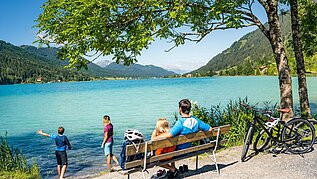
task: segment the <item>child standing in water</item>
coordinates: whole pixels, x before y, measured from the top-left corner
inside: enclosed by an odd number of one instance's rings
[[[113,126],[110,122],[110,116],[106,115],[103,117],[104,131],[104,137],[103,141],[101,145],[101,148],[104,148],[104,152],[106,157],[107,157],[107,167],[111,172],[111,157],[119,166],[119,163],[115,155],[114,156],[112,152],[113,144]]]
[[[159,118],[156,124],[156,129],[152,132],[152,136],[151,139],[152,139],[164,133],[165,133],[169,132],[170,128],[168,121],[164,118]],[[160,166],[162,167],[170,170],[170,174],[174,175],[173,176],[177,174],[178,171],[175,166],[175,162],[170,163],[172,164],[167,164]],[[155,151],[155,155],[158,155],[174,151],[176,148],[176,146],[171,146],[173,147],[169,147],[158,149]],[[166,175],[164,170],[162,174],[159,175]],[[164,160],[168,160],[170,159],[166,159]],[[157,172],[160,173],[160,172],[161,171]]]
[[[65,130],[63,127],[59,127],[58,130],[58,135],[44,133],[42,130],[38,130],[37,133],[44,136],[49,137],[55,141],[56,145],[56,151],[55,151],[57,162],[57,170],[59,177],[59,179],[64,179],[64,175],[65,175],[68,163],[66,151],[66,147],[68,147],[68,149],[71,149],[71,145],[68,140],[68,138],[64,135],[63,134]]]

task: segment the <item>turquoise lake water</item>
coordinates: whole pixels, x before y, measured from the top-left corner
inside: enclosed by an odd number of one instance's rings
[[[123,141],[123,134],[126,129],[138,129],[149,139],[157,119],[161,117],[165,117],[172,121],[178,109],[178,100],[185,98],[190,99],[205,107],[218,104],[226,105],[229,100],[235,100],[247,97],[252,104],[265,101],[279,102],[279,90],[277,77],[214,77],[206,78],[157,79],[110,81],[78,82],[42,84],[29,84],[0,86],[0,134],[3,135],[7,130],[10,143],[15,147],[21,148],[26,157],[30,160],[36,160],[41,168],[43,178],[51,178],[56,175],[55,166],[54,143],[47,138],[36,135],[36,130],[41,129],[48,133],[56,133],[58,126],[65,126],[65,133],[75,149],[68,151],[69,165],[67,176],[77,176],[95,174],[104,169],[105,160],[100,146],[103,136],[102,115],[109,114],[115,130],[114,138],[115,142],[114,150],[117,156],[121,151],[120,146]],[[317,77],[312,77],[308,79],[309,96],[313,112],[316,113],[317,95]],[[293,85],[294,103],[298,103],[297,79],[293,77]]]

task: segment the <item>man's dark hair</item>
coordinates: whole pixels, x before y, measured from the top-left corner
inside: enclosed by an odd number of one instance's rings
[[[110,116],[106,115],[105,114],[103,118],[106,120],[109,120],[110,122]]]
[[[179,106],[181,109],[182,113],[187,114],[189,114],[191,109],[191,102],[187,99],[183,99],[179,102]]]
[[[58,134],[63,135],[63,134],[65,130],[63,127],[59,127],[58,130]]]

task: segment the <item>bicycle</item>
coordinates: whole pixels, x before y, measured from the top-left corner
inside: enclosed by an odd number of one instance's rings
[[[258,154],[258,152],[262,152],[270,147],[270,145],[268,145],[272,143],[272,141],[271,139],[263,129],[258,133],[258,134],[253,144],[253,148]],[[275,128],[273,128],[275,123],[281,119],[272,117],[272,115],[267,115],[269,119],[269,121],[264,123],[267,125],[267,126],[270,133],[274,132],[278,133],[279,130],[280,132],[280,126],[278,126]],[[315,137],[314,144],[316,144],[317,142],[316,138],[317,132],[316,133],[317,125],[317,120],[312,118],[304,119],[304,120],[308,120],[308,122],[310,122],[315,130]],[[299,117],[296,117],[293,119],[297,118],[301,118]],[[303,119],[302,117],[301,119]],[[272,125],[273,123],[273,127]]]
[[[244,162],[246,158],[249,147],[252,142],[253,137],[255,128],[259,126],[262,130],[260,131],[253,144],[253,147],[256,152],[264,151],[272,140],[277,146],[284,146],[288,152],[295,154],[302,154],[307,152],[311,150],[314,143],[315,137],[315,130],[312,124],[308,120],[301,118],[293,118],[287,122],[283,122],[283,114],[289,112],[289,109],[281,109],[277,110],[281,113],[281,118],[274,118],[271,111],[264,111],[258,110],[244,103],[240,103],[240,105],[253,112],[253,119],[249,127],[245,138],[241,156],[241,161]],[[268,121],[264,120],[268,118]]]

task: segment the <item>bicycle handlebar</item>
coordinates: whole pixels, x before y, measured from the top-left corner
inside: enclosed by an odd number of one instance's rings
[[[263,114],[269,114],[271,117],[271,115],[273,112],[272,111],[264,110],[260,110],[256,109],[253,107],[245,103],[241,102],[240,101],[240,105],[247,109],[251,110],[255,112],[257,112]]]

